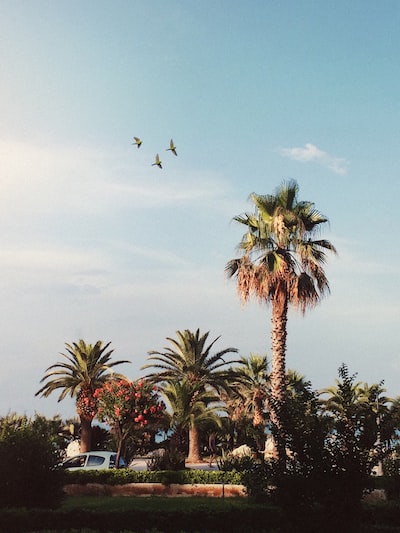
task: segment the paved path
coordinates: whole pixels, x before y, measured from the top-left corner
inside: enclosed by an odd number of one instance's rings
[[[143,457],[138,457],[133,459],[129,465],[129,469],[130,468],[136,471],[147,471],[147,461],[150,459]],[[214,462],[210,468],[208,462],[203,462],[201,463],[186,463],[186,467],[190,469],[209,470],[218,470],[216,463]]]

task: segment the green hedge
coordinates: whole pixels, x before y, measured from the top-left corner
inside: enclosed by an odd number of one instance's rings
[[[303,530],[309,533],[335,533],[347,531],[367,533],[390,532],[399,531],[399,506],[387,504],[365,508],[361,516],[360,527],[356,529],[348,529],[346,516],[333,517],[328,521],[326,516],[314,510],[300,520],[291,521],[277,508],[259,505],[236,508],[225,501],[224,507],[217,509],[209,509],[206,504],[200,508],[186,511],[177,510],[154,512],[138,510],[123,512],[106,512],[75,509],[71,512],[39,509],[27,510],[0,510],[0,531],[10,533],[30,533],[48,531],[58,532],[75,530],[80,531],[87,529],[94,532],[119,532],[128,531],[138,533],[152,532],[173,533],[181,532],[190,533],[198,532],[239,533],[296,533]]]
[[[136,471],[129,469],[111,469],[107,470],[92,470],[66,471],[66,477],[65,482],[68,484],[79,484],[96,483],[112,485],[117,485],[129,483],[162,483],[166,485],[173,484],[242,484],[242,474],[238,472],[209,471],[197,470],[165,471]]]

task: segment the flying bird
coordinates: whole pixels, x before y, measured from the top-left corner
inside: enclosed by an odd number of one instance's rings
[[[170,147],[165,151],[172,151],[172,153],[176,156],[177,156],[176,145],[175,147],[174,143],[172,138],[170,141]]]
[[[136,145],[137,145],[137,148],[141,148],[140,147],[142,143],[142,140],[140,138],[136,137],[134,137],[135,142],[131,144]]]
[[[151,165],[154,166],[158,166],[161,170],[162,168],[162,163],[160,159],[159,158],[159,154],[157,153],[155,157],[155,162]]]

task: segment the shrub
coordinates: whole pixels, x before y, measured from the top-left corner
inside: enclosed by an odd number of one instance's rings
[[[224,472],[230,471],[245,472],[251,470],[258,461],[251,455],[245,454],[246,455],[234,456],[231,452],[223,454],[221,458],[217,460],[218,468]]]
[[[272,482],[273,474],[271,462],[261,462],[259,463],[255,463],[247,470],[242,475],[242,481],[246,488],[248,496],[256,502],[264,502],[271,494],[273,484]]]
[[[6,433],[0,440],[0,507],[18,507],[23,506],[28,508],[39,507],[56,508],[60,503],[63,495],[62,490],[64,479],[64,472],[53,468],[57,461],[57,454],[49,439],[37,433],[32,426],[24,426]]]
[[[163,449],[155,450],[152,454],[147,463],[148,470],[152,471],[163,470],[185,470],[185,454],[176,449]]]

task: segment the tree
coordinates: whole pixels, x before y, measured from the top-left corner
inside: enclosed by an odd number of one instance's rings
[[[305,377],[294,370],[288,368],[287,375],[287,392],[286,425],[288,428],[288,438],[286,444],[292,460],[292,468],[295,464],[295,470],[304,475],[309,474],[310,470],[314,470],[316,466],[320,467],[324,462],[324,457],[325,453],[324,446],[329,430],[329,425],[328,421],[322,412],[321,405],[318,392],[313,390],[311,382],[305,379]]]
[[[176,382],[170,381],[161,386],[160,392],[164,397],[169,407],[170,415],[170,426],[174,433],[171,441],[178,443],[176,447],[180,448],[180,444],[185,442],[185,433],[188,432],[189,438],[188,462],[199,462],[201,459],[199,441],[199,431],[211,425],[217,427],[221,427],[221,413],[224,410],[220,403],[220,399],[211,389],[205,389],[198,385],[192,383],[186,379]]]
[[[252,419],[253,430],[257,444],[257,449],[261,450],[264,449],[266,420],[265,405],[269,390],[269,378],[267,357],[257,354],[251,354],[247,357],[242,356],[239,361],[239,366],[235,367],[232,380],[232,399],[237,399],[236,405],[228,400],[228,404]]]
[[[96,389],[109,380],[125,378],[120,374],[114,373],[111,369],[117,365],[130,362],[126,360],[111,361],[112,349],[108,350],[110,342],[105,345],[101,341],[97,341],[95,345],[87,344],[82,339],[77,343],[65,344],[68,355],[60,353],[68,362],[59,362],[47,368],[46,373],[40,382],[45,384],[34,394],[48,397],[54,390],[62,389],[58,401],[62,400],[68,395],[76,399],[77,413],[80,419],[81,427],[81,452],[91,451],[91,426],[97,410],[96,401],[93,395]]]
[[[105,422],[110,425],[116,436],[118,444],[116,464],[118,465],[124,442],[131,433],[140,429],[146,428],[149,424],[162,417],[165,406],[160,400],[156,388],[149,383],[142,380],[131,382],[123,379],[119,380],[114,379],[106,382],[99,388],[95,390],[94,397],[97,403],[97,417],[100,422]]]
[[[326,251],[336,252],[334,247],[328,240],[315,238],[322,224],[329,220],[316,210],[312,202],[298,200],[298,184],[291,180],[282,184],[273,195],[260,195],[253,193],[251,199],[255,206],[255,212],[234,217],[235,221],[247,227],[238,248],[241,252],[241,256],[228,262],[226,266],[227,276],[236,278],[239,296],[245,302],[253,295],[261,302],[272,305],[272,351],[270,415],[275,432],[278,446],[278,455],[283,467],[285,460],[285,440],[284,413],[286,401],[286,350],[288,305],[298,308],[304,313],[309,308],[313,308],[330,289],[323,267],[326,260]]]
[[[390,413],[388,406],[389,399],[382,395],[385,391],[382,382],[371,385],[355,381],[357,373],[350,376],[347,365],[343,364],[338,369],[339,377],[336,381],[336,385],[323,390],[320,393],[329,395],[324,401],[325,411],[332,416],[333,429],[335,433],[335,440],[339,441],[340,435],[340,447],[346,469],[356,468],[365,475],[370,473],[371,468],[382,459],[382,437],[389,439],[393,431],[393,426],[391,426]]]
[[[211,391],[214,396],[220,391],[229,388],[230,369],[227,369],[228,362],[223,357],[230,353],[236,353],[238,349],[230,347],[213,354],[211,353],[214,346],[220,336],[207,345],[209,331],[201,336],[199,328],[194,333],[189,330],[177,331],[177,339],[167,338],[173,347],[165,347],[163,351],[149,351],[149,363],[142,368],[155,368],[159,370],[145,377],[154,383],[158,383],[164,391],[166,384],[187,382],[187,386],[190,386],[190,395],[187,400],[189,407],[194,404],[194,395],[206,391]],[[188,455],[191,461],[200,461],[199,447],[198,440],[198,428],[195,422],[189,434],[189,440],[195,439],[197,443],[189,442],[189,448],[193,453]]]

